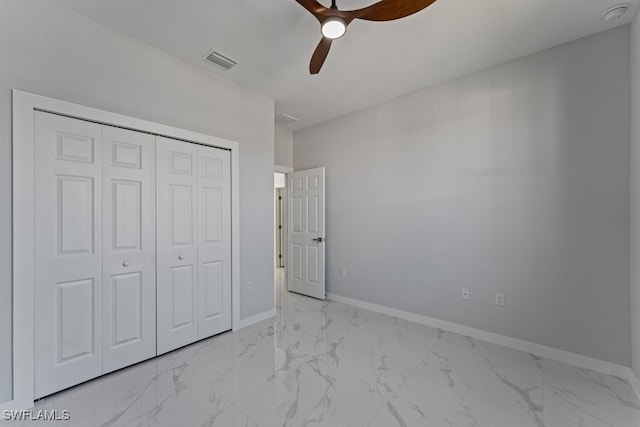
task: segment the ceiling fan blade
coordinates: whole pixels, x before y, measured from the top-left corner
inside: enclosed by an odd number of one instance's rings
[[[296,0],[297,2],[310,12],[321,22],[323,16],[327,16],[327,12],[330,10],[322,5],[316,0]]]
[[[437,0],[382,0],[368,7],[350,12],[358,19],[373,21],[388,21],[402,18],[418,12],[434,3]]]
[[[323,65],[328,54],[332,43],[332,39],[327,38],[323,37],[314,52],[312,56],[309,68],[311,74],[318,74]]]

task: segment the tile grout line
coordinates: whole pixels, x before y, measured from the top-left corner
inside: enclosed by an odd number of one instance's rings
[[[246,414],[246,412],[241,409],[236,403],[232,403],[233,408],[241,413],[251,422],[257,427],[259,427],[259,424],[254,420]]]

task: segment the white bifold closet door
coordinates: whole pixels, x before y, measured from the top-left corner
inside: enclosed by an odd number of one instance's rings
[[[161,137],[157,137],[156,145],[157,165],[157,343],[158,355],[209,336],[231,329],[231,313],[230,156],[227,150],[212,148]]]
[[[155,137],[149,134],[104,126],[102,142],[103,171],[102,175],[103,193],[103,355],[103,374],[119,369],[156,355],[156,322],[155,185]]]
[[[232,324],[231,309],[231,220],[230,151],[203,146],[197,146],[198,164],[198,201],[199,205],[198,238],[198,282],[199,298],[198,311],[199,327],[198,338],[202,339],[231,329]]]
[[[35,112],[35,139],[35,397],[40,398],[82,382],[202,339],[231,329],[231,171],[229,151],[156,136],[43,112]]]
[[[102,188],[101,184],[102,154],[101,146],[102,127],[96,124],[40,112],[35,112],[35,290],[35,398],[41,397],[90,379],[102,374],[102,306]]]
[[[197,243],[196,239],[197,207],[196,145],[185,143],[179,141],[158,137],[156,143],[157,173],[157,351],[161,354],[197,340],[198,333],[197,316]]]
[[[103,374],[155,356],[156,352],[155,203],[155,136],[45,113],[37,112],[35,118],[36,254],[35,285],[35,385],[37,398],[47,395]]]

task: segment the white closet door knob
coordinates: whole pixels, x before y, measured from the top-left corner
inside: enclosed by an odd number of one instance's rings
[[[182,254],[181,253],[178,257],[179,260],[183,260],[183,258],[184,258]]]
[[[129,261],[126,261],[126,260],[121,264],[125,267],[129,266]]]

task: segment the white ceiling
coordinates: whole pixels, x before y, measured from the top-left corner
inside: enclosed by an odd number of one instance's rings
[[[640,0],[624,0],[633,6],[624,17],[613,22],[604,22],[600,15],[608,8],[621,2],[617,0],[441,0],[413,16],[392,22],[354,21],[343,38],[335,41],[321,72],[313,77],[308,70],[310,57],[320,39],[319,25],[313,16],[293,0],[53,0],[58,3],[111,28],[276,100],[276,113],[287,113],[301,119],[289,129],[296,130],[456,77],[630,22],[635,14]],[[238,61],[238,65],[229,72],[201,59],[211,47]],[[338,0],[339,9],[356,9],[371,4],[376,0]],[[325,6],[331,2],[320,0]]]

